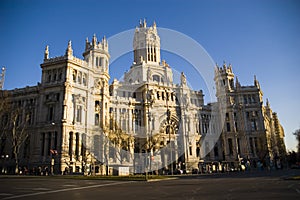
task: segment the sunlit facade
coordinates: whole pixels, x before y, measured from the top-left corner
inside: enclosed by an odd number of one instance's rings
[[[212,106],[219,103],[204,104],[202,89],[198,91],[191,90],[188,86],[184,72],[181,73],[180,83],[174,83],[172,68],[166,61],[161,60],[160,49],[160,39],[154,22],[149,28],[145,21],[139,24],[134,33],[133,48],[134,56],[132,65],[128,71],[124,73],[124,80],[110,80],[109,65],[110,58],[109,45],[105,37],[99,42],[95,34],[90,42],[87,38],[82,60],[73,55],[72,43],[69,41],[65,55],[51,58],[48,45],[44,53],[44,61],[41,65],[42,71],[41,83],[36,86],[6,91],[1,91],[3,99],[30,112],[30,122],[26,128],[29,136],[20,149],[20,165],[29,169],[47,168],[55,174],[71,173],[100,174],[128,174],[150,172],[163,174],[181,171],[191,172],[200,169],[201,165],[216,162],[220,163],[225,162],[235,165],[244,159],[253,162],[260,160],[266,163],[280,159],[285,155],[284,132],[276,114],[272,112],[269,103],[263,106],[262,92],[258,82],[255,78],[253,86],[242,86],[234,76],[231,65],[216,66],[215,71],[216,94],[218,101],[227,102],[217,107],[224,113],[224,124],[211,125],[211,119],[223,116],[216,112],[212,113]],[[8,140],[10,129],[3,126],[3,132],[7,133],[2,136],[0,153],[3,158],[1,164],[2,173],[7,173],[14,164]],[[219,138],[213,136],[219,130],[213,126],[223,127]],[[3,111],[0,116],[2,121],[8,114]],[[25,110],[21,117],[25,118]],[[7,98],[3,97],[6,92]]]

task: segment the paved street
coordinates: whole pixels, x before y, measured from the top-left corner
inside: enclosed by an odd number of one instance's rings
[[[139,181],[115,181],[93,180],[79,180],[59,178],[39,177],[12,177],[6,178],[0,177],[0,199],[41,199],[45,200],[56,199],[70,199],[74,200],[83,199],[173,199],[265,199],[300,199],[300,180],[285,180],[286,177],[293,175],[299,175],[300,170],[293,171],[260,172],[240,173],[236,173],[213,175],[185,176],[173,177],[177,179],[147,182]]]

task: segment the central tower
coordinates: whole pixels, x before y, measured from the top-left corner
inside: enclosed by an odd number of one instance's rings
[[[136,27],[134,37],[133,47],[134,51],[134,62],[137,64],[141,64],[144,60],[145,62],[146,63],[152,64],[156,63],[159,64],[160,62],[160,38],[157,33],[156,25],[155,21],[151,27],[147,27],[146,21],[144,20],[144,22],[140,21],[139,27]]]

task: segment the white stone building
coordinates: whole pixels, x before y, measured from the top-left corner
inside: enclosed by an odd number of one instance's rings
[[[187,85],[185,76],[182,71],[180,83],[174,83],[172,68],[160,57],[160,40],[155,23],[149,28],[144,20],[135,31],[133,46],[134,57],[133,64],[125,74],[123,81],[113,80],[110,85],[109,62],[110,58],[108,41],[104,38],[99,42],[94,34],[91,43],[87,38],[82,60],[73,56],[72,44],[69,42],[64,56],[50,58],[48,45],[45,50],[44,61],[41,65],[42,71],[42,82],[36,86],[6,91],[1,91],[2,99],[13,105],[24,108],[21,118],[29,116],[31,120],[26,129],[29,134],[28,138],[21,148],[20,165],[25,166],[30,169],[39,167],[43,168],[47,167],[55,173],[87,173],[102,174],[143,173],[147,171],[158,173],[176,173],[179,169],[189,171],[199,168],[201,163],[220,161],[236,162],[238,158],[245,158],[253,160],[273,158],[275,149],[279,158],[281,154],[269,138],[276,132],[273,126],[273,116],[268,104],[265,108],[262,104],[262,93],[257,79],[253,86],[243,86],[236,80],[234,86],[234,77],[231,67],[224,64],[223,68],[216,67],[215,80],[217,88],[217,100],[227,102],[225,107],[218,107],[218,103],[204,104],[202,89],[198,91],[191,90]],[[7,155],[11,158],[8,141],[10,128],[2,126],[3,132],[1,143],[1,155]],[[216,137],[218,128],[223,124],[215,124],[224,112],[225,124],[220,137]],[[14,165],[13,159],[7,159],[2,162],[1,169],[5,171]],[[10,114],[3,109],[0,116],[2,120]],[[212,116],[212,105],[216,105],[221,111],[215,110]],[[276,140],[283,140],[284,135],[281,130],[281,135]],[[212,125],[212,118],[216,119]],[[277,120],[277,127],[281,125]]]

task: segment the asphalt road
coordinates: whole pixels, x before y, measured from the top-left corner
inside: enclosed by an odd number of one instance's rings
[[[0,199],[35,199],[52,200],[65,199],[69,200],[94,199],[140,199],[165,199],[163,200],[172,199],[238,199],[300,199],[300,180],[288,180],[284,179],[291,176],[300,175],[300,170],[296,171],[264,172],[238,173],[211,175],[185,176],[173,177],[177,179],[147,182],[139,181],[115,181],[93,180],[79,180],[59,178],[39,177],[0,177]]]

